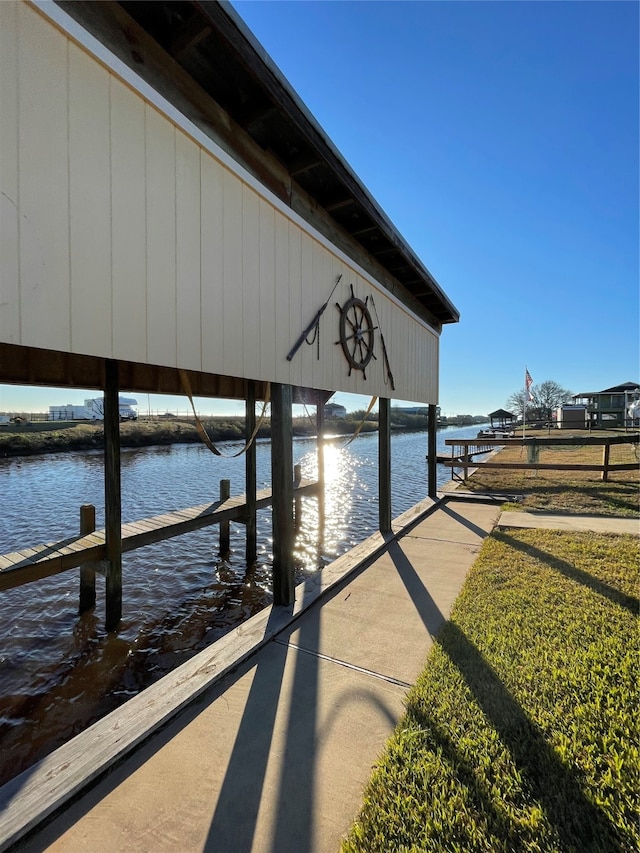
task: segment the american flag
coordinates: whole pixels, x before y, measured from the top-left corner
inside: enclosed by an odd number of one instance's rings
[[[528,370],[529,369],[525,369],[525,382],[526,396],[528,401],[533,401],[533,396],[530,389],[533,382],[532,378]]]

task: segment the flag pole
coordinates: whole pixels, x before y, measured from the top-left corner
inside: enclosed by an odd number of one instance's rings
[[[527,378],[528,371],[525,365],[524,383],[523,392],[523,434],[522,432],[523,441],[524,443],[526,431],[526,408],[528,395]]]

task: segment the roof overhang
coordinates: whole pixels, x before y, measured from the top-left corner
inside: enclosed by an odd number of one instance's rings
[[[58,2],[61,6],[154,86],[162,76],[163,95],[183,109],[187,100],[190,110],[198,112],[205,128],[217,123],[217,134],[228,116],[234,128],[224,127],[229,145],[259,174],[270,188],[291,204],[298,188],[318,208],[323,218],[335,225],[336,233],[345,233],[364,256],[386,273],[381,283],[412,308],[419,306],[424,317],[436,327],[459,321],[459,313],[437,282],[391,223],[265,51],[228,2],[213,0],[122,0],[118,2]],[[257,163],[241,137],[244,133],[264,156],[264,162]],[[277,180],[276,173],[264,176],[264,168],[275,161],[284,179]],[[214,116],[206,103],[217,105],[218,113]]]

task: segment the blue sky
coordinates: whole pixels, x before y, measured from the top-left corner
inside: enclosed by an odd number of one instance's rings
[[[504,405],[510,394],[522,387],[525,363],[536,383],[551,378],[574,392],[599,390],[627,380],[639,381],[638,220],[638,3],[628,2],[291,2],[236,0],[233,4],[365,185],[461,312],[460,324],[445,327],[441,338],[440,401],[443,412],[483,413]]]
[[[463,2],[412,2],[235,0],[236,9],[369,191],[460,311],[461,323],[443,328],[440,361],[440,403],[443,413],[484,413],[505,405],[509,395],[522,387],[525,364],[536,383],[552,378],[575,393],[640,379],[639,346],[638,148],[639,5],[634,2]],[[16,392],[0,388],[0,409],[10,408]],[[152,408],[176,408],[174,398],[156,398]],[[349,408],[364,406],[367,400],[340,395]],[[83,398],[67,391],[49,403]]]

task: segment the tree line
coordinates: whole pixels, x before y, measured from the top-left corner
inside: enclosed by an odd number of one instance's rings
[[[524,389],[513,393],[507,400],[507,408],[523,420],[526,406],[526,421],[542,421],[546,422],[552,420],[552,413],[560,406],[571,403],[573,395],[571,391],[561,386],[558,382],[551,380],[545,380],[544,382],[532,384],[528,392],[532,399],[527,399],[527,395]]]

